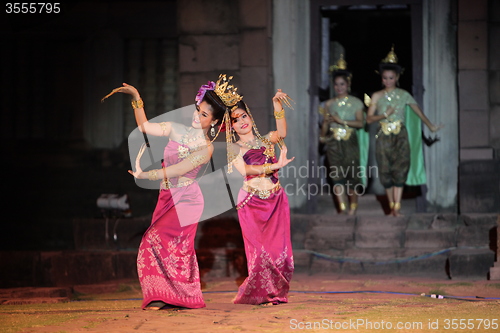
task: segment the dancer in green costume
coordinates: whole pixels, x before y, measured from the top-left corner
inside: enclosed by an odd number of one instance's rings
[[[376,136],[376,157],[380,182],[384,186],[388,198],[392,216],[400,216],[401,202],[404,185],[418,185],[427,183],[423,161],[421,138],[421,120],[433,132],[438,131],[443,125],[436,126],[425,116],[412,96],[406,91],[397,87],[402,68],[397,62],[398,60],[393,47],[379,67],[384,89],[373,93],[367,114],[367,123],[379,122],[380,127]]]
[[[363,184],[366,184],[365,170],[362,166],[366,166],[367,156],[367,149],[360,150],[360,142],[367,143],[367,135],[364,129],[364,106],[361,100],[349,94],[352,75],[346,68],[346,64],[342,55],[335,65],[330,68],[336,97],[326,101],[320,140],[326,144],[329,167],[329,176],[332,180],[334,185],[333,191],[338,201],[340,214],[355,215],[358,204],[358,194],[363,192]],[[365,143],[361,146],[368,147]],[[361,130],[363,133],[358,134]]]

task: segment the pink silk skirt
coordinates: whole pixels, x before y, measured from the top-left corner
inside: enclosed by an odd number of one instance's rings
[[[144,309],[151,301],[162,301],[171,305],[189,308],[201,308],[205,306],[202,294],[197,260],[194,247],[194,243],[197,227],[197,223],[203,211],[203,197],[197,182],[184,187],[160,191],[157,204],[152,219],[152,223],[143,236],[138,252],[137,265],[138,273],[143,295],[142,309]]]
[[[288,200],[285,191],[281,189],[267,199],[261,199],[255,195],[238,211],[239,220],[243,236],[247,261],[248,276],[238,289],[238,293],[233,302],[237,304],[252,304],[288,302],[288,292],[294,269],[293,256],[290,233],[290,212]],[[248,194],[245,190],[240,190],[238,202],[243,202]]]

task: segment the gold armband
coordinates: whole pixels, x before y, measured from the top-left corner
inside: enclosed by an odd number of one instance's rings
[[[152,170],[151,169],[148,173],[148,179],[152,181],[154,181],[158,180],[158,174],[156,169]]]
[[[166,122],[162,122],[158,124],[160,125],[162,131],[162,135],[165,136],[166,136],[165,134],[167,130],[167,124]]]
[[[131,103],[133,109],[143,108],[144,107],[144,103],[142,99],[140,99],[136,101],[132,100]]]
[[[187,160],[188,158],[189,160],[195,168],[200,165],[204,163],[205,155],[196,155],[190,154],[192,155],[187,156]]]
[[[281,111],[274,111],[274,115],[275,119],[283,119],[285,116],[285,111],[282,107]]]
[[[273,173],[273,172],[271,168],[271,163],[266,163],[264,164],[263,165],[263,170],[264,174],[269,174]]]

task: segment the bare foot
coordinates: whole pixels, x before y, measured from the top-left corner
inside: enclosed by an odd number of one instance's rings
[[[391,215],[395,217],[403,217],[404,215],[399,212],[401,211],[397,210],[393,210],[390,215]]]
[[[148,304],[145,309],[147,310],[156,311],[157,311],[165,307],[167,304],[161,301],[153,301]]]
[[[267,307],[270,306],[274,305],[273,302],[268,302],[259,304],[261,306]]]

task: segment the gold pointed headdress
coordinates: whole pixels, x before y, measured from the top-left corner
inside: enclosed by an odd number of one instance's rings
[[[397,56],[394,51],[394,43],[391,48],[391,50],[387,55],[381,62],[384,63],[391,63],[396,64],[398,63],[398,59]]]
[[[345,76],[345,79],[346,78],[349,85],[352,79],[352,73],[348,70],[347,69],[347,63],[344,59],[344,58],[343,54],[340,54],[340,58],[337,61],[335,65],[330,66],[329,71],[331,76],[331,80],[333,80],[338,76]],[[333,81],[332,84],[333,86]]]
[[[237,103],[242,100],[243,96],[240,96],[237,92],[237,88],[232,85],[229,85],[229,81],[234,77],[230,76],[228,79],[225,74],[220,74],[214,90],[217,95],[227,107],[232,107]]]
[[[390,51],[384,59],[382,59],[380,64],[379,65],[379,71],[374,71],[378,74],[381,74],[384,69],[393,70],[397,72],[395,73],[402,74],[404,70],[404,68],[398,64],[398,58],[395,52],[394,51],[394,44],[393,44]]]
[[[337,60],[336,64],[329,67],[329,69],[330,73],[341,70],[347,70],[347,64],[343,57],[343,54],[340,54],[340,58]]]

